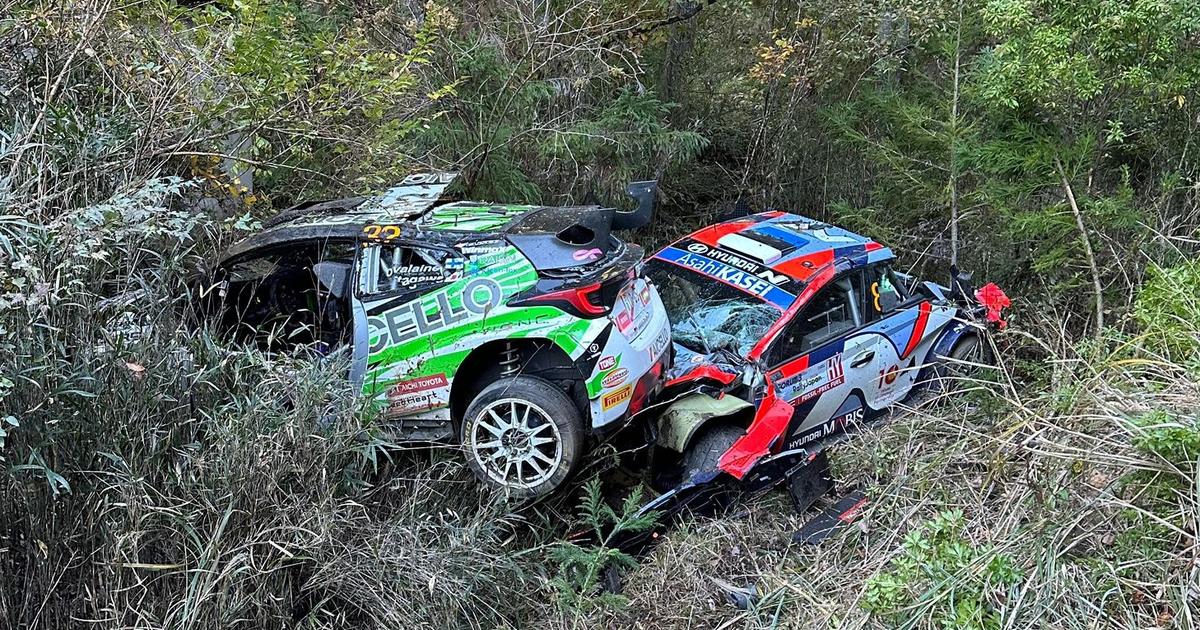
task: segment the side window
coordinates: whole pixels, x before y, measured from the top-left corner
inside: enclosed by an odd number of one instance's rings
[[[317,344],[322,351],[332,349],[347,339],[351,330],[350,307],[347,288],[355,258],[355,244],[351,242],[325,241],[309,241],[282,245],[222,267],[218,272],[220,280],[219,290],[210,294],[204,307],[214,313],[221,313],[220,326],[236,340],[254,342],[264,349],[292,348]]]
[[[816,294],[812,300],[802,309],[781,333],[772,346],[770,363],[777,364],[791,358],[803,355],[824,343],[859,326],[863,322],[858,306],[857,283],[858,273],[854,272],[836,280]]]
[[[414,290],[429,289],[445,283],[452,279],[452,273],[447,270],[448,253],[440,250],[389,244],[367,246],[364,250],[362,288],[364,295],[374,295]]]
[[[864,307],[866,318],[869,321],[884,317],[897,308],[907,297],[904,286],[888,264],[875,264],[865,268]]]

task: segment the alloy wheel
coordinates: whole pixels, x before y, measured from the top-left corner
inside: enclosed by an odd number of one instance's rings
[[[559,429],[542,408],[525,400],[506,398],[492,402],[477,414],[473,424],[468,445],[475,460],[492,480],[507,487],[525,489],[535,488],[552,478],[562,464],[563,446]]]

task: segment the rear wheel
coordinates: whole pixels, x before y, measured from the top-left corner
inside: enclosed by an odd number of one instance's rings
[[[688,480],[701,473],[709,473],[719,471],[719,460],[745,432],[742,428],[728,424],[721,424],[704,429],[700,436],[691,443],[684,453],[684,479]]]
[[[583,425],[580,412],[566,395],[551,382],[535,377],[522,375],[493,382],[478,394],[468,407],[460,431],[468,465],[481,481],[519,497],[534,497],[552,493],[575,469],[583,450]]]

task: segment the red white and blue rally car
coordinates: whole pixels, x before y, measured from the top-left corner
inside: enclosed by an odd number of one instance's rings
[[[849,433],[911,395],[922,383],[943,380],[948,366],[978,364],[987,357],[987,335],[1008,300],[993,284],[972,292],[968,276],[952,271],[952,288],[916,280],[894,270],[894,252],[872,239],[801,216],[774,211],[737,218],[701,229],[658,251],[644,266],[658,289],[671,321],[675,358],[663,395],[665,410],[658,419],[656,445],[679,454],[683,475],[672,494],[720,477],[739,481],[745,487],[774,485],[814,457],[830,440]]]

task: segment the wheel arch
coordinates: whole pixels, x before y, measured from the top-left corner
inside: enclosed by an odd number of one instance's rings
[[[491,383],[504,376],[505,362],[511,353],[515,353],[516,374],[528,374],[541,377],[559,385],[562,381],[581,382],[583,378],[565,350],[548,338],[540,337],[498,339],[489,341],[472,350],[458,367],[451,388],[449,402],[451,419],[456,433],[472,400]],[[566,393],[586,419],[590,417],[585,392],[582,406],[575,391],[579,387],[567,387]]]
[[[754,419],[755,409],[753,404],[734,396],[713,397],[703,393],[693,393],[680,399],[667,408],[658,419],[658,445],[678,453],[683,453],[704,430],[717,425],[726,424],[746,429]]]
[[[925,361],[925,365],[918,377],[918,382],[924,382],[933,376],[936,369],[961,341],[969,337],[976,337],[980,343],[984,343],[984,331],[968,322],[960,320],[947,327],[940,335],[931,348]]]

